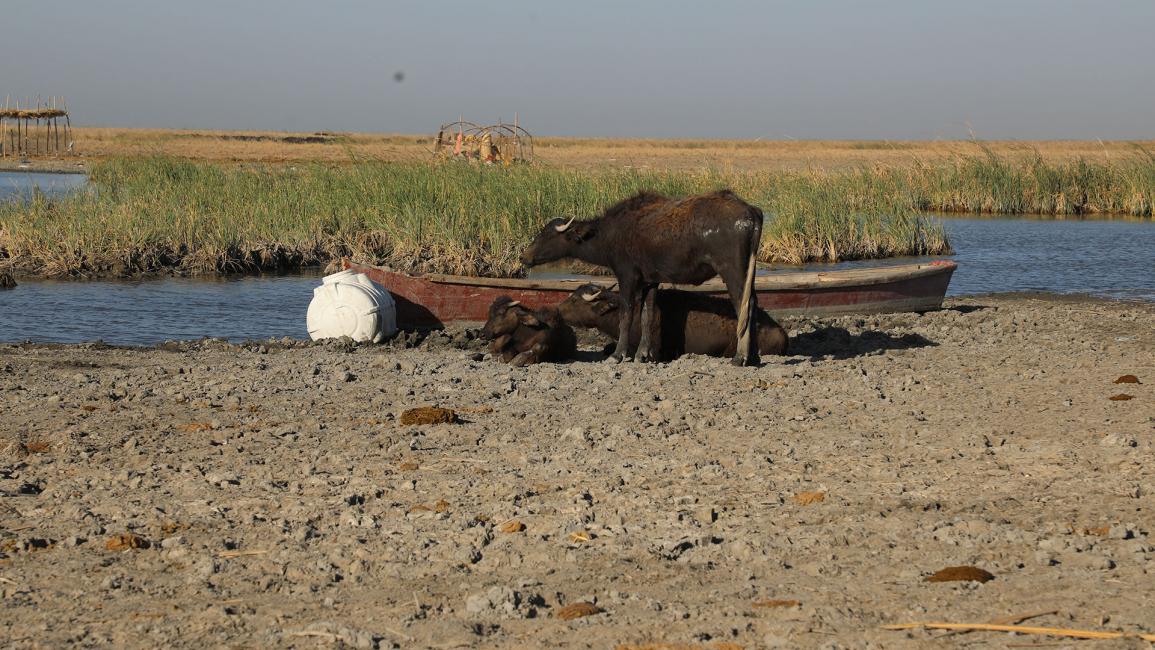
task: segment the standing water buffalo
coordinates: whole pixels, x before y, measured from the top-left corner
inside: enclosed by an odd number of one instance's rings
[[[655,358],[651,337],[656,289],[660,282],[700,284],[718,274],[723,278],[737,315],[736,338],[738,345],[732,361],[737,365],[758,365],[758,351],[750,331],[757,299],[754,289],[755,260],[763,222],[762,212],[727,190],[675,200],[646,191],[611,206],[600,217],[585,221],[554,219],[547,224],[520,258],[527,267],[569,257],[611,268],[617,279],[625,308],[620,310],[619,335],[613,358],[628,359],[629,339],[637,306],[641,305],[641,336],[636,354],[641,362]]]
[[[673,359],[685,353],[715,356],[733,356],[737,348],[735,333],[736,316],[732,305],[725,299],[684,291],[663,289],[657,291],[656,302],[659,349],[658,357],[663,360]],[[557,307],[561,316],[569,325],[595,328],[616,340],[619,335],[619,320],[620,298],[617,293],[588,283],[580,287]],[[789,344],[787,333],[763,309],[756,309],[753,335],[760,355],[785,355]],[[636,324],[629,336],[630,350],[639,343],[640,329]]]
[[[482,330],[482,336],[491,341],[490,347],[491,353],[514,366],[521,366],[548,361],[561,361],[571,358],[576,351],[576,338],[572,328],[565,323],[554,309],[531,310],[507,296],[500,296],[489,308],[488,319]]]

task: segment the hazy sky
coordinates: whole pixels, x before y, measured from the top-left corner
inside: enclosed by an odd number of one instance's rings
[[[1152,139],[1155,131],[1155,1],[1083,1],[1044,0],[729,2],[596,1],[380,2],[269,0],[56,0],[4,3],[0,95],[66,95],[76,124],[105,126],[428,133],[461,115],[480,124],[518,117],[534,134],[619,137],[957,139],[973,134],[983,139]]]

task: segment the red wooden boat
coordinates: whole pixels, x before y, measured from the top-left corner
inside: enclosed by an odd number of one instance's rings
[[[935,261],[929,263],[829,271],[772,273],[756,276],[755,285],[760,306],[775,317],[798,316],[823,316],[935,310],[940,308],[951,277],[957,265],[950,261]],[[343,268],[363,273],[389,291],[396,303],[398,325],[403,329],[438,327],[455,321],[485,322],[488,308],[497,297],[507,295],[532,307],[553,306],[565,299],[576,288],[588,282],[610,287],[614,282],[613,276],[586,276],[569,279],[511,279],[432,274],[406,274],[343,260]],[[674,285],[679,289],[729,297],[720,277],[698,285]]]

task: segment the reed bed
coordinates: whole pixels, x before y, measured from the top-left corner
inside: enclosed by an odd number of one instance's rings
[[[452,272],[468,275],[517,276],[521,271],[517,256],[547,218],[570,215],[589,216],[643,188],[678,197],[728,186],[767,213],[760,260],[792,264],[952,252],[941,225],[923,214],[930,211],[1053,215],[1121,214],[1150,219],[1155,193],[1155,157],[1138,148],[1132,156],[1101,163],[1078,159],[1053,164],[1038,157],[1012,160],[991,153],[905,167],[863,166],[847,171],[644,171],[624,169],[577,171],[542,165],[499,167],[423,162],[393,163],[370,159],[346,165],[233,166],[162,157],[111,159],[94,167],[91,190],[55,201],[34,195],[29,203],[0,205],[0,266],[25,274],[48,276],[117,276],[161,271],[210,272],[286,270],[323,264],[344,255],[405,270]]]
[[[1155,195],[1155,155],[1140,147],[1135,147],[1131,155],[1102,162],[1091,162],[1082,158],[1060,163],[1047,162],[1038,153],[1022,162],[1013,162],[985,148],[982,155],[958,157],[948,164],[929,165],[921,164],[909,169],[889,171],[890,178],[881,181],[904,189],[909,195],[908,206],[917,211],[938,211],[986,214],[1032,214],[1056,216],[1101,214],[1151,217]]]
[[[924,212],[1035,213],[1051,215],[1124,214],[1150,219],[1155,191],[1155,158],[1142,149],[1130,156],[1107,162],[1010,161],[991,153],[902,168],[861,167],[846,171],[643,171],[635,169],[570,170],[546,166],[484,167],[460,163],[358,161],[350,165],[232,166],[162,157],[112,159],[93,168],[92,190],[54,201],[39,195],[26,204],[0,205],[0,266],[24,274],[51,276],[127,275],[170,270],[183,273],[240,272],[293,269],[348,256],[407,270],[502,276],[520,274],[518,255],[547,218],[566,215],[591,216],[610,204],[644,188],[677,197],[727,187],[763,209],[767,217],[760,257],[763,261],[791,264],[952,252],[941,225]]]
[[[108,160],[93,168],[92,190],[54,201],[38,195],[26,204],[0,206],[0,263],[21,273],[50,276],[128,275],[169,270],[191,273],[281,270],[325,263],[342,255],[408,270],[503,276],[519,274],[518,255],[546,219],[561,215],[593,216],[610,204],[643,188],[677,196],[729,187],[767,212],[761,259],[789,263],[943,253],[951,251],[941,226],[894,203],[889,196],[862,193],[860,176],[783,173],[643,172],[634,170],[570,171],[540,166],[482,167],[456,163],[386,163],[367,160],[348,166],[236,167],[158,157]]]

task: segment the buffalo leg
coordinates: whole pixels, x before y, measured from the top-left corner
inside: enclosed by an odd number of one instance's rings
[[[657,290],[656,285],[644,285],[641,290],[642,294],[641,328],[639,344],[636,354],[638,361],[643,362],[657,361],[658,356],[654,349],[653,338],[655,305]],[[661,340],[659,335],[658,340]]]
[[[619,332],[617,346],[611,358],[620,361],[633,359],[629,351],[630,336],[633,325],[633,314],[638,302],[638,292],[640,279],[631,275],[618,274],[619,285],[621,300],[619,322]]]
[[[732,363],[739,366],[748,365],[757,366],[760,362],[756,341],[756,337],[751,334],[755,326],[755,315],[756,295],[753,289],[753,264],[741,269],[727,269],[721,273],[735,310],[738,322],[735,353]]]
[[[519,367],[533,364],[540,363],[545,353],[545,349],[543,345],[539,343],[524,351],[512,358],[510,365]]]

